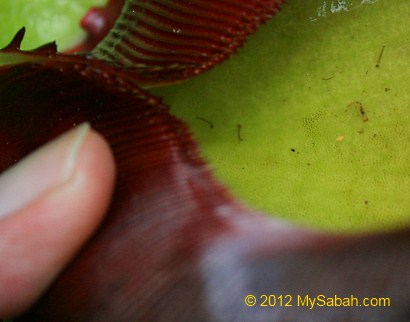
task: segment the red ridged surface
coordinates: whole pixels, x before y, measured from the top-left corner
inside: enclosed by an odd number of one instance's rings
[[[246,0],[242,1],[198,0],[191,1],[185,0],[170,1],[172,0],[144,1],[135,0],[126,2],[125,7],[115,26],[104,40],[93,50],[94,55],[101,59],[119,63],[129,68],[134,68],[147,85],[156,85],[172,82],[179,81],[207,70],[220,62],[236,51],[244,42],[246,38],[277,11],[284,0]]]
[[[61,55],[37,58],[31,53],[32,62],[0,68],[0,172],[51,138],[84,121],[90,121],[92,126],[106,137],[112,147],[118,167],[118,180],[113,201],[107,218],[97,233],[38,303],[17,321],[59,321],[216,322],[299,322],[311,321],[334,322],[409,322],[410,276],[410,230],[371,236],[340,236],[323,234],[289,226],[248,210],[232,199],[222,186],[215,181],[203,162],[185,124],[170,115],[166,106],[139,88],[129,74],[101,62]],[[327,296],[386,297],[391,299],[390,307],[317,307],[313,310],[297,305],[298,296],[316,296],[320,294]],[[292,296],[292,306],[260,307],[262,294]],[[243,299],[249,294],[255,294],[259,305],[247,307]]]

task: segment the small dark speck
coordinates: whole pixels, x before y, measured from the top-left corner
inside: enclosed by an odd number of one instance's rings
[[[307,166],[310,166],[312,164],[308,163],[307,162]]]
[[[293,152],[297,151],[293,148],[291,148],[291,151]]]
[[[242,125],[241,124],[237,124],[237,137],[239,142],[242,142],[243,140],[242,135],[241,137],[241,133]]]
[[[391,90],[390,88],[385,88],[385,92],[387,92]]]
[[[383,45],[379,54],[379,56],[375,66],[377,68],[381,67],[380,66],[380,65],[383,55],[384,51],[386,46],[384,45]]]
[[[200,120],[204,122],[209,125],[210,128],[214,128],[214,124],[210,121],[204,118],[199,116],[200,115],[196,115],[196,119]]]
[[[364,203],[366,205],[370,204],[369,203],[368,200],[365,200]]]

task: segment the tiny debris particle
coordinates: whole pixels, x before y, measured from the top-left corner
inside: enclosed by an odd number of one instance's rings
[[[341,142],[346,138],[342,135],[340,135],[336,137],[336,141],[339,142]]]
[[[324,78],[326,77],[322,77],[322,80],[327,81],[332,79],[333,78],[335,77],[333,76],[328,77]]]
[[[375,67],[378,68],[380,67],[380,65],[384,51],[384,50],[386,46],[384,44],[382,47],[377,61]]]
[[[291,151],[293,152],[297,151],[293,148],[291,148]]]
[[[367,122],[369,120],[365,109],[362,103],[358,101],[353,101],[355,102],[351,102],[347,107],[346,111],[353,108],[357,108],[359,111],[363,122]]]
[[[243,140],[243,138],[241,137],[241,133],[242,125],[241,124],[237,124],[237,137],[239,142],[242,142]]]
[[[363,122],[367,122],[368,120],[368,118],[363,107],[363,105],[361,105],[360,110],[360,114],[361,112]]]
[[[369,203],[368,200],[365,200],[364,203],[366,205],[370,204]]]
[[[210,121],[206,119],[201,117],[198,115],[196,115],[196,117],[197,119],[202,121],[209,125],[210,128],[214,128],[214,124]]]

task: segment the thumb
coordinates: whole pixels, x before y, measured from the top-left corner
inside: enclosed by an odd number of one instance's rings
[[[19,314],[30,306],[46,289],[94,231],[101,220],[108,206],[113,188],[115,174],[113,157],[107,144],[101,136],[90,129],[89,124],[84,124],[59,137],[33,153],[5,172],[0,177],[0,318]]]

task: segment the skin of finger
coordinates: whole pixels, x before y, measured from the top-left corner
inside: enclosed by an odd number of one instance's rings
[[[39,198],[10,216],[0,223],[0,318],[11,316],[21,313],[29,307],[47,288],[61,271],[69,262],[95,230],[103,218],[109,204],[115,180],[115,171],[114,160],[108,145],[100,135],[91,130],[81,149],[75,174],[69,181]]]

